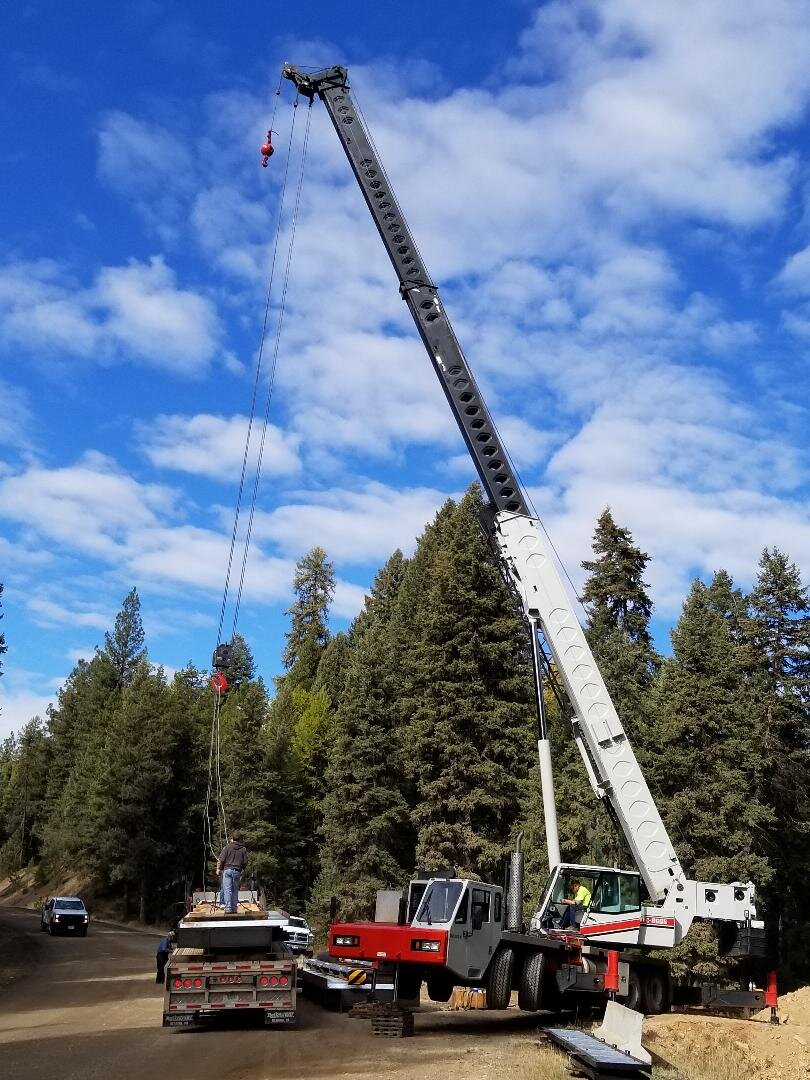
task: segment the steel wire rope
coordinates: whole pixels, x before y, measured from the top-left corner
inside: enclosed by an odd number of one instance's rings
[[[283,215],[297,110],[294,110],[291,124],[280,194],[269,277],[266,293],[263,320],[252,390],[248,426],[238,488],[227,568],[217,635],[217,646],[221,643],[222,630],[227,603],[245,480],[263,357]],[[203,887],[206,879],[207,850],[215,857],[211,824],[211,797],[216,777],[216,796],[218,804],[217,822],[219,838],[227,837],[227,824],[225,815],[221,776],[220,742],[221,728],[220,720],[221,694],[217,689],[214,703],[209,750],[208,781],[203,819]],[[281,90],[281,77],[275,92],[275,99],[270,125],[272,131]]]
[[[231,573],[240,517],[254,417],[265,344],[272,292],[283,214],[297,109],[294,109],[291,123],[277,215],[271,264],[266,294],[264,312],[250,405],[248,427],[241,469],[234,515],[234,519],[217,635],[217,645],[220,645],[228,597]],[[271,130],[275,118],[281,80],[279,80],[271,121]]]
[[[235,633],[240,609],[252,532],[255,516],[255,510],[261,474],[271,400],[273,395],[289,282],[306,162],[308,144],[311,126],[312,100],[310,100],[307,115],[295,201],[291,220],[288,250],[276,329],[273,356],[265,403],[262,432],[256,466],[238,590],[234,609],[233,632]]]

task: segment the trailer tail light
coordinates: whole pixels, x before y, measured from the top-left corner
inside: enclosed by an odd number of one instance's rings
[[[183,986],[186,988],[191,988],[192,986],[192,979],[188,978],[183,980]]]
[[[441,942],[438,940],[413,939],[411,943],[411,948],[413,951],[432,952],[441,952]]]
[[[285,987],[288,983],[288,979],[286,976],[282,975],[279,980],[281,985]]]
[[[178,989],[182,987],[183,984],[182,979],[176,978],[173,981],[173,983],[174,987]]]
[[[268,986],[270,981],[268,976],[264,975],[260,977],[259,982],[261,986]]]
[[[202,979],[198,977],[196,979],[195,977],[193,984],[195,988],[199,988],[203,986]]]

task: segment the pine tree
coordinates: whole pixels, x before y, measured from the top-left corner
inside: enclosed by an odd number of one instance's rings
[[[140,612],[140,602],[136,588],[133,588],[124,599],[121,610],[116,617],[113,633],[105,632],[105,644],[102,654],[110,663],[115,671],[119,687],[126,687],[131,682],[135,672],[145,656],[144,643],[145,639]]]
[[[309,689],[315,676],[320,658],[329,640],[328,613],[334,591],[334,568],[322,548],[316,546],[297,563],[293,586],[296,598],[292,606],[287,612],[292,618],[282,659],[292,681]]]
[[[652,720],[650,709],[652,683],[660,662],[650,634],[652,603],[644,576],[650,557],[634,544],[630,530],[617,526],[609,509],[605,509],[598,519],[592,543],[595,559],[582,561],[583,568],[589,572],[581,595],[589,613],[585,633],[613,702],[640,759],[645,762],[645,745]],[[570,737],[570,720],[552,707],[550,726],[557,792],[561,854],[563,859],[608,865],[629,863],[623,840],[602,804],[593,796],[577,746]]]
[[[772,872],[767,860],[756,850],[755,833],[769,823],[771,816],[767,806],[757,799],[760,731],[756,722],[748,656],[744,648],[734,643],[725,612],[718,611],[711,589],[695,580],[678,623],[672,633],[673,655],[663,663],[658,691],[662,749],[656,778],[664,796],[662,808],[666,824],[673,829],[680,857],[689,875],[708,881],[752,880],[761,884],[768,880]]]
[[[406,749],[417,799],[411,816],[418,833],[416,857],[420,865],[455,865],[461,870],[491,877],[500,874],[501,859],[519,822],[526,781],[533,759],[533,716],[528,635],[511,596],[479,531],[480,490],[474,485],[457,507],[450,502],[439,512],[427,544],[410,562],[403,587],[401,678],[401,722],[407,727]]]
[[[95,794],[98,806],[98,834],[95,849],[86,853],[90,865],[101,879],[121,889],[126,912],[130,909],[132,899],[136,898],[140,921],[146,921],[155,892],[163,886],[171,865],[174,824],[170,807],[172,772],[172,737],[167,721],[169,698],[166,682],[142,660],[132,673],[111,723],[107,741],[107,764]]]
[[[231,652],[229,665],[224,673],[230,688],[235,688],[254,679],[256,674],[256,664],[251,650],[242,634],[234,633],[230,643]]]
[[[403,575],[404,559],[397,550],[377,575],[362,612],[355,620],[346,639],[348,657],[336,711],[333,747],[327,761],[324,780],[321,868],[309,908],[315,921],[323,924],[331,895],[338,898],[341,917],[366,917],[371,913],[377,889],[402,885],[413,865],[413,837],[409,821],[401,729],[399,725],[393,618]]]
[[[644,699],[661,659],[654,648],[649,627],[653,604],[643,578],[650,557],[637,547],[629,530],[617,526],[609,509],[605,509],[598,520],[592,544],[596,559],[583,561],[582,566],[590,575],[583,588],[582,599],[588,610],[587,637],[617,711],[632,737],[645,712]]]
[[[765,716],[759,752],[764,765],[760,791],[774,812],[774,823],[768,834],[768,849],[775,866],[775,875],[765,895],[767,924],[770,931],[772,950],[788,980],[805,980],[810,954],[810,929],[806,915],[805,882],[810,874],[810,599],[797,569],[777,548],[762,552],[756,584],[750,599],[752,644],[760,663],[758,689]]]
[[[49,710],[47,726],[51,755],[51,762],[47,790],[47,826],[44,833],[43,858],[48,872],[55,873],[63,868],[70,869],[84,859],[85,852],[93,851],[98,831],[94,793],[107,765],[107,743],[109,729],[120,699],[117,673],[107,657],[97,651],[90,661],[80,660],[59,692],[57,705]]]
[[[15,738],[9,741],[7,763],[0,782],[2,793],[0,800],[0,864],[10,871],[24,867],[38,857],[44,828],[50,749],[43,723],[39,717],[35,717],[26,724]]]

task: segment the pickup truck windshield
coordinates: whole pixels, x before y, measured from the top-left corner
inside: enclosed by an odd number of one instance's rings
[[[85,909],[83,902],[79,900],[59,900],[55,902],[55,908],[59,910],[69,910],[84,911]]]
[[[417,916],[418,921],[430,924],[435,923],[447,923],[451,921],[462,890],[462,883],[457,881],[437,881],[432,884],[419,909]]]

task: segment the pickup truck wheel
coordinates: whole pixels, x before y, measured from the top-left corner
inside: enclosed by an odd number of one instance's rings
[[[85,927],[80,930],[80,936],[85,937],[86,937],[88,932],[86,927]]]
[[[531,1012],[539,1010],[541,1005],[545,966],[545,955],[541,952],[535,952],[526,956],[522,968],[518,993],[518,1005],[521,1010]]]
[[[486,1004],[488,1009],[506,1009],[510,1002],[515,963],[515,950],[507,945],[497,949],[490,966],[488,981],[486,989]]]
[[[635,969],[631,968],[628,977],[628,994],[625,1003],[626,1007],[635,1011],[642,1011],[642,985],[640,975]]]
[[[670,985],[666,972],[651,968],[645,971],[643,986],[644,1012],[650,1015],[668,1012],[670,1007]]]

